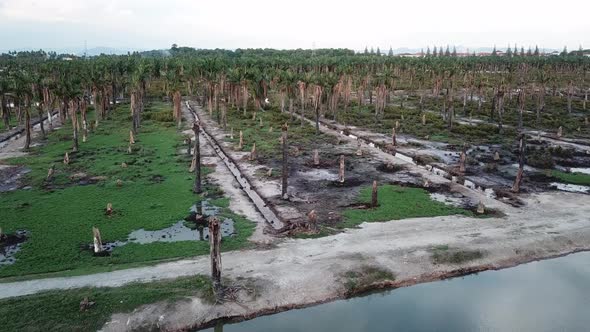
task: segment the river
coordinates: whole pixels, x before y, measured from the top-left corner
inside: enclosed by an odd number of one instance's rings
[[[530,263],[498,271],[489,271],[452,279],[427,283],[330,303],[284,312],[234,324],[221,324],[205,331],[235,332],[240,331],[285,331],[289,332],[304,331],[369,331],[373,332],[384,331],[586,331],[590,329],[590,252],[582,252],[558,258]]]

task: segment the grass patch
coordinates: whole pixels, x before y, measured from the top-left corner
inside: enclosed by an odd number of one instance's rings
[[[364,222],[373,222],[395,220],[419,217],[429,217],[462,214],[462,215],[473,216],[472,212],[461,208],[449,206],[443,203],[432,200],[426,190],[419,188],[410,188],[387,184],[378,187],[378,193],[379,207],[371,209],[348,209],[343,212],[344,220],[339,226],[342,227],[354,227]],[[366,187],[361,190],[359,200],[364,203],[370,202],[372,187]]]
[[[25,180],[33,188],[0,194],[0,225],[7,234],[23,228],[30,232],[30,237],[17,254],[15,264],[0,267],[0,277],[14,277],[67,271],[76,274],[92,273],[98,270],[118,269],[114,266],[141,262],[152,263],[162,260],[208,254],[210,245],[204,241],[192,241],[144,244],[129,244],[115,249],[110,257],[95,257],[88,251],[81,251],[79,246],[92,243],[92,226],[99,227],[104,242],[125,240],[130,232],[137,229],[155,230],[168,227],[188,215],[190,207],[203,198],[192,193],[193,176],[188,171],[190,157],[176,153],[182,145],[182,136],[174,127],[174,123],[144,120],[131,155],[127,151],[130,124],[128,105],[119,105],[109,120],[101,121],[84,144],[80,139],[80,152],[70,155],[71,165],[65,165],[61,162],[66,151],[71,151],[71,126],[67,125],[49,135],[47,144],[33,149],[30,155],[9,160],[11,164],[25,165],[31,169]],[[252,222],[229,212],[227,199],[216,199],[211,202],[221,207],[221,217],[233,218],[237,235],[222,241],[222,250],[232,250],[244,247],[254,228]],[[154,101],[147,105],[144,115],[171,111],[171,105]],[[84,173],[86,177],[103,176],[96,184],[83,185],[74,177],[75,173]],[[50,164],[55,164],[55,178],[49,181],[45,180]],[[105,215],[104,210],[110,201],[116,213],[110,217]],[[207,184],[205,190],[211,193],[218,189]],[[123,182],[120,187],[116,184],[119,179]],[[212,171],[205,167],[204,174]],[[92,112],[87,118],[94,119]],[[123,162],[127,167],[120,167]]]
[[[434,264],[460,264],[474,260],[482,258],[485,254],[479,250],[471,250],[450,248],[448,245],[440,245],[442,246],[437,246],[431,249],[431,258]]]
[[[582,185],[590,185],[590,175],[582,173],[569,173],[561,171],[555,170],[550,170],[550,176],[562,182],[573,184]]]
[[[198,296],[210,302],[214,297],[211,284],[208,278],[201,276],[191,276],[169,281],[161,281],[146,283],[137,283],[115,288],[106,287],[51,291],[25,296],[0,300],[0,316],[5,318],[0,326],[0,331],[94,331],[100,329],[109,319],[113,313],[130,312],[142,305],[166,300],[171,302],[190,296]],[[86,311],[80,312],[79,303],[86,297],[96,303]]]
[[[378,267],[368,266],[362,266],[361,268],[345,272],[343,276],[345,289],[348,296],[367,290],[367,288],[376,283],[384,281],[395,281],[395,275],[391,272]]]

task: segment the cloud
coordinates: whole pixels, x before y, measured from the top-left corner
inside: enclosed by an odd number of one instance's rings
[[[527,46],[537,44],[560,49],[566,42],[570,48],[583,44],[590,46],[590,29],[584,14],[590,10],[590,5],[584,0],[570,0],[567,6],[547,6],[538,1],[496,0],[493,5],[465,0],[433,0],[394,2],[385,0],[341,1],[300,0],[295,2],[263,0],[228,0],[206,1],[176,0],[0,0],[0,28],[9,30],[12,36],[4,42],[14,47],[24,43],[33,43],[51,31],[59,30],[64,41],[86,39],[92,45],[143,47],[166,47],[173,43],[206,48],[269,47],[283,48],[310,47],[314,42],[319,47],[343,47],[362,49],[365,45],[377,47],[420,47],[451,44],[470,46],[490,46],[494,44],[504,47],[510,43]],[[23,30],[15,28],[32,23],[31,27]]]

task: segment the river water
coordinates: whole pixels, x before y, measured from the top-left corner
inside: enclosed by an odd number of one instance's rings
[[[260,332],[269,331],[369,331],[374,332],[385,331],[590,331],[590,251],[563,257],[526,264],[498,271],[489,271],[453,279],[427,283],[369,295],[261,317],[240,323],[219,325],[206,331],[256,331]]]

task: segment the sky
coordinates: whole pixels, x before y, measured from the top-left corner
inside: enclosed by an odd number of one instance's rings
[[[500,50],[513,45],[561,49],[565,46],[570,50],[578,49],[580,45],[590,48],[590,21],[586,15],[590,10],[590,0],[571,0],[560,2],[541,0],[495,0],[491,1],[463,0],[410,0],[402,1],[384,0],[340,1],[304,0],[291,1],[271,0],[167,0],[163,1],[147,0],[0,0],[0,49],[41,48],[83,48],[86,41],[88,48],[107,47],[126,49],[155,49],[168,48],[173,44],[201,48],[313,48],[346,48],[361,50],[367,46],[388,50],[390,46],[394,48],[423,48],[434,45],[454,45],[472,48],[497,46]]]

